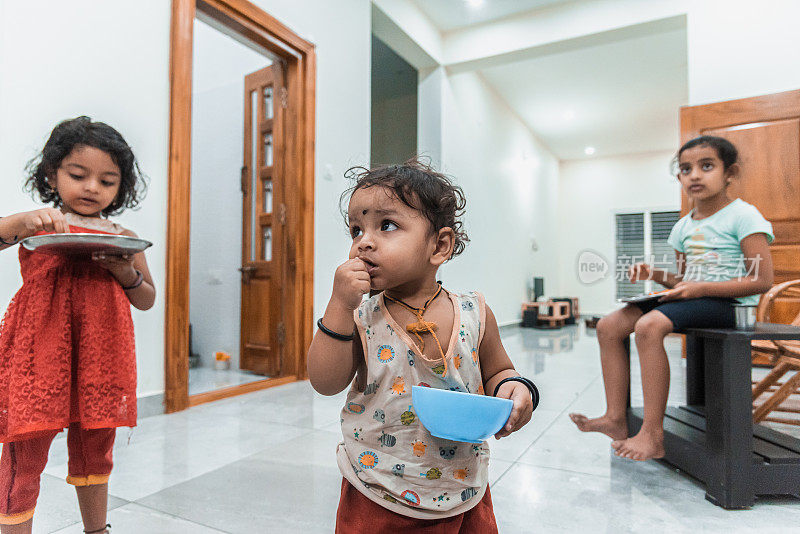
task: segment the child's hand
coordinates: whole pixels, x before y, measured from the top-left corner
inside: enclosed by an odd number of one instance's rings
[[[334,278],[333,290],[331,300],[338,302],[341,306],[350,311],[355,310],[361,302],[364,294],[370,293],[370,277],[365,263],[356,257],[348,260],[337,268]]]
[[[533,408],[533,404],[530,390],[523,384],[517,381],[509,381],[501,385],[496,396],[498,398],[505,398],[513,400],[513,408],[506,424],[500,431],[495,434],[496,440],[507,436],[523,427],[531,419]]]
[[[53,208],[44,208],[37,210],[24,213],[22,221],[27,232],[32,236],[40,232],[69,233],[69,226],[64,215],[60,210]]]
[[[137,278],[135,270],[133,266],[133,255],[107,255],[100,253],[92,253],[92,259],[97,265],[106,269],[121,283],[126,281],[130,281]]]
[[[654,273],[653,272],[652,266],[645,263],[636,263],[630,267],[628,271],[628,275],[630,282],[634,283],[640,281],[644,281],[652,279]]]
[[[690,282],[682,281],[675,285],[673,289],[671,290],[658,300],[658,302],[665,302],[675,300],[680,300],[698,298],[706,296],[705,288],[705,284],[701,282]]]

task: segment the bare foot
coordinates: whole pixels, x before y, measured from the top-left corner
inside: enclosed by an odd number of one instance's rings
[[[600,432],[610,437],[615,440],[625,440],[628,436],[626,422],[624,418],[620,419],[612,419],[606,415],[597,418],[591,419],[582,414],[570,413],[569,416],[581,432]]]
[[[655,432],[653,433],[640,431],[636,436],[623,440],[619,440],[612,442],[612,446],[615,450],[615,455],[625,458],[640,461],[664,457],[665,453],[663,442],[663,432]]]

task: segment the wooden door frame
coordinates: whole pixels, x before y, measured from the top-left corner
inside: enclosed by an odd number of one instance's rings
[[[287,27],[247,0],[172,0],[170,64],[170,92],[165,327],[165,412],[170,413],[201,403],[306,378],[306,351],[313,333],[313,244],[315,101],[316,58],[314,45],[298,36]],[[287,240],[286,314],[285,375],[189,397],[188,386],[190,290],[188,282],[190,265],[191,149],[192,60],[194,19],[198,13],[285,60],[287,65],[286,80],[289,98],[287,112],[296,128],[287,128],[285,151],[286,187],[296,193],[287,199]]]

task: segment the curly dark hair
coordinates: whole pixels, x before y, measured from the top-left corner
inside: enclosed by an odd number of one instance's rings
[[[462,189],[447,176],[436,171],[432,166],[413,157],[400,165],[384,165],[369,169],[360,166],[352,167],[345,172],[345,177],[354,181],[353,185],[342,193],[340,200],[340,207],[345,223],[349,227],[347,204],[355,191],[375,186],[385,187],[406,205],[420,212],[431,224],[432,233],[436,233],[446,226],[453,229],[455,236],[452,258],[460,254],[470,240],[463,228],[463,222],[459,220],[465,211],[466,199]]]
[[[63,121],[54,128],[40,153],[27,164],[25,169],[26,175],[25,189],[34,196],[37,194],[43,203],[58,207],[63,203],[57,192],[47,183],[47,178],[55,173],[63,160],[78,146],[90,146],[108,153],[120,170],[121,178],[119,192],[111,204],[102,211],[105,216],[118,214],[127,208],[136,208],[144,197],[147,185],[147,179],[140,169],[132,150],[120,133],[112,127],[102,122],[94,122],[86,115]]]

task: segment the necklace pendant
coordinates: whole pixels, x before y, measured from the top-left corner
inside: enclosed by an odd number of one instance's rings
[[[431,333],[435,331],[439,326],[434,322],[422,321],[418,321],[418,322],[406,325],[406,330],[410,333]]]

